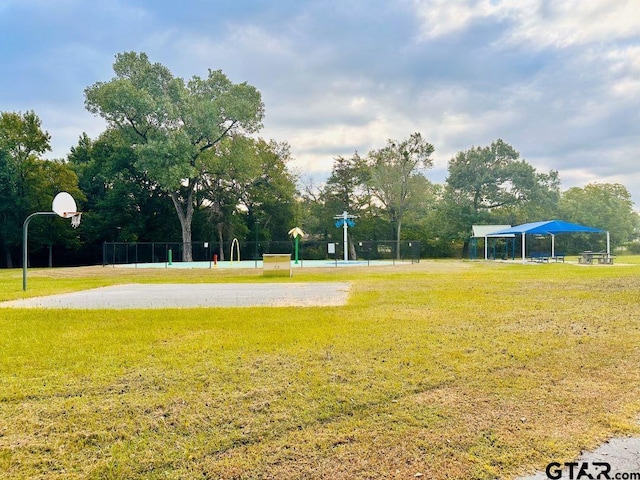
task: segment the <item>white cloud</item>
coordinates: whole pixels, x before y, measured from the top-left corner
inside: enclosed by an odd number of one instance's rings
[[[107,16],[112,21],[123,21],[126,23],[134,23],[141,19],[149,17],[149,11],[142,8],[131,5],[132,2],[128,2],[125,0],[117,0],[109,2],[99,2],[99,8],[102,12],[101,16]]]
[[[635,36],[640,28],[640,0],[568,0],[558,1],[536,0],[466,0],[462,1],[440,0],[414,0],[414,8],[422,23],[421,38],[426,40],[462,31],[484,20],[490,20],[496,23],[511,24],[503,40],[518,43],[524,42],[541,47],[551,46],[559,48],[597,42],[608,42]]]
[[[260,136],[290,143],[296,165],[308,172],[330,172],[334,157],[381,148],[388,138],[403,139],[417,130],[435,146],[435,167],[427,174],[436,181],[443,181],[448,160],[457,152],[502,138],[521,152],[522,157],[541,170],[558,169],[565,187],[592,181],[622,181],[640,202],[638,165],[640,110],[640,0],[425,0],[325,2],[308,1],[254,2],[251,11],[231,2],[217,9],[198,9],[196,16],[183,14],[185,8],[202,8],[202,2],[187,1],[184,7],[161,1],[145,10],[125,0],[97,0],[93,3],[70,0],[52,3],[42,0],[0,1],[0,21],[18,14],[39,20],[38,36],[15,20],[16,31],[5,32],[4,62],[17,65],[14,76],[0,78],[0,97],[6,109],[35,110],[52,136],[56,158],[64,155],[84,130],[93,137],[102,131],[102,121],[83,111],[82,89],[96,81],[108,81],[115,53],[123,51],[143,51],[181,77],[205,76],[208,68],[223,70],[233,82],[247,81],[261,91],[266,107],[265,127]]]
[[[623,99],[636,98],[640,98],[640,46],[634,45],[629,47],[614,49],[603,54],[603,60],[609,64],[607,70],[611,78],[611,95]]]
[[[101,118],[93,115],[85,110],[82,105],[72,108],[61,110],[57,104],[45,103],[36,106],[35,110],[42,122],[42,128],[50,134],[52,151],[46,153],[45,158],[53,159],[66,158],[72,147],[76,146],[82,133],[86,133],[91,138],[97,138],[106,128],[106,122]]]
[[[420,36],[421,40],[426,40],[445,35],[451,34],[465,29],[474,22],[480,19],[497,16],[500,12],[500,8],[489,0],[466,0],[462,1],[442,0],[413,0],[415,10],[422,23],[421,35]]]
[[[251,51],[258,52],[262,55],[289,56],[292,54],[290,39],[281,36],[277,36],[258,25],[230,24],[228,27],[227,43],[236,47],[244,51]]]
[[[610,42],[635,36],[640,28],[640,2],[636,0],[569,0],[557,1],[531,0],[527,2],[517,2],[517,6],[507,7],[516,22],[510,36],[516,40],[524,40],[533,45],[562,47],[599,42]],[[501,3],[506,7],[507,0]]]

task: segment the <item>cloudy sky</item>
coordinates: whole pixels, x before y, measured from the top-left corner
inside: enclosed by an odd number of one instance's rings
[[[640,210],[640,0],[236,0],[232,1],[198,0],[0,0],[0,111],[35,111],[52,137],[51,158],[64,158],[84,131],[95,139],[105,124],[84,109],[84,89],[96,82],[112,79],[114,54],[127,51],[146,52],[152,62],[160,62],[178,77],[207,76],[207,69],[220,69],[235,82],[248,82],[260,90],[267,110],[261,137],[289,142],[299,171],[318,180],[329,174],[334,157],[383,147],[387,139],[404,139],[417,130],[435,147],[435,167],[426,174],[434,182],[444,182],[448,160],[457,152],[502,138],[540,171],[559,170],[563,189],[595,182],[617,182],[627,186]]]

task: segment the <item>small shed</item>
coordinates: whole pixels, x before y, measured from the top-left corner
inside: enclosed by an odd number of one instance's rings
[[[470,254],[471,258],[477,258],[477,247],[478,239],[484,239],[484,258],[485,260],[489,258],[489,238],[508,238],[515,239],[515,234],[507,235],[499,235],[497,236],[491,235],[495,232],[511,228],[511,225],[501,225],[472,225],[472,235],[470,245]],[[513,251],[515,248],[515,244],[512,240],[511,245]],[[494,248],[493,257],[496,258],[495,243],[494,244]],[[508,242],[504,249],[508,252]]]

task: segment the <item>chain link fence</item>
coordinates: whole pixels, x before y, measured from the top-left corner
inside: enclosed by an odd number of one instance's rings
[[[221,244],[212,242],[191,242],[192,262],[213,262],[247,260],[261,261],[263,254],[277,253],[290,254],[294,259],[295,249],[295,241],[262,241],[256,242],[235,240]],[[185,262],[185,244],[181,242],[104,242],[103,247],[103,265],[164,263]],[[364,241],[349,242],[347,256],[348,261],[375,261],[380,260],[418,263],[420,259],[420,241],[401,241],[399,245],[396,241],[368,240]],[[301,261],[308,260],[320,260],[341,261],[345,259],[343,242],[311,241],[299,241],[298,257]]]

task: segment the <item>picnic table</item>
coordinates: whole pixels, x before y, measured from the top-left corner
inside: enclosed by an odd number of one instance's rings
[[[600,252],[584,251],[581,255],[578,260],[580,264],[593,264],[595,260],[599,264],[613,264],[615,256],[607,252]]]

